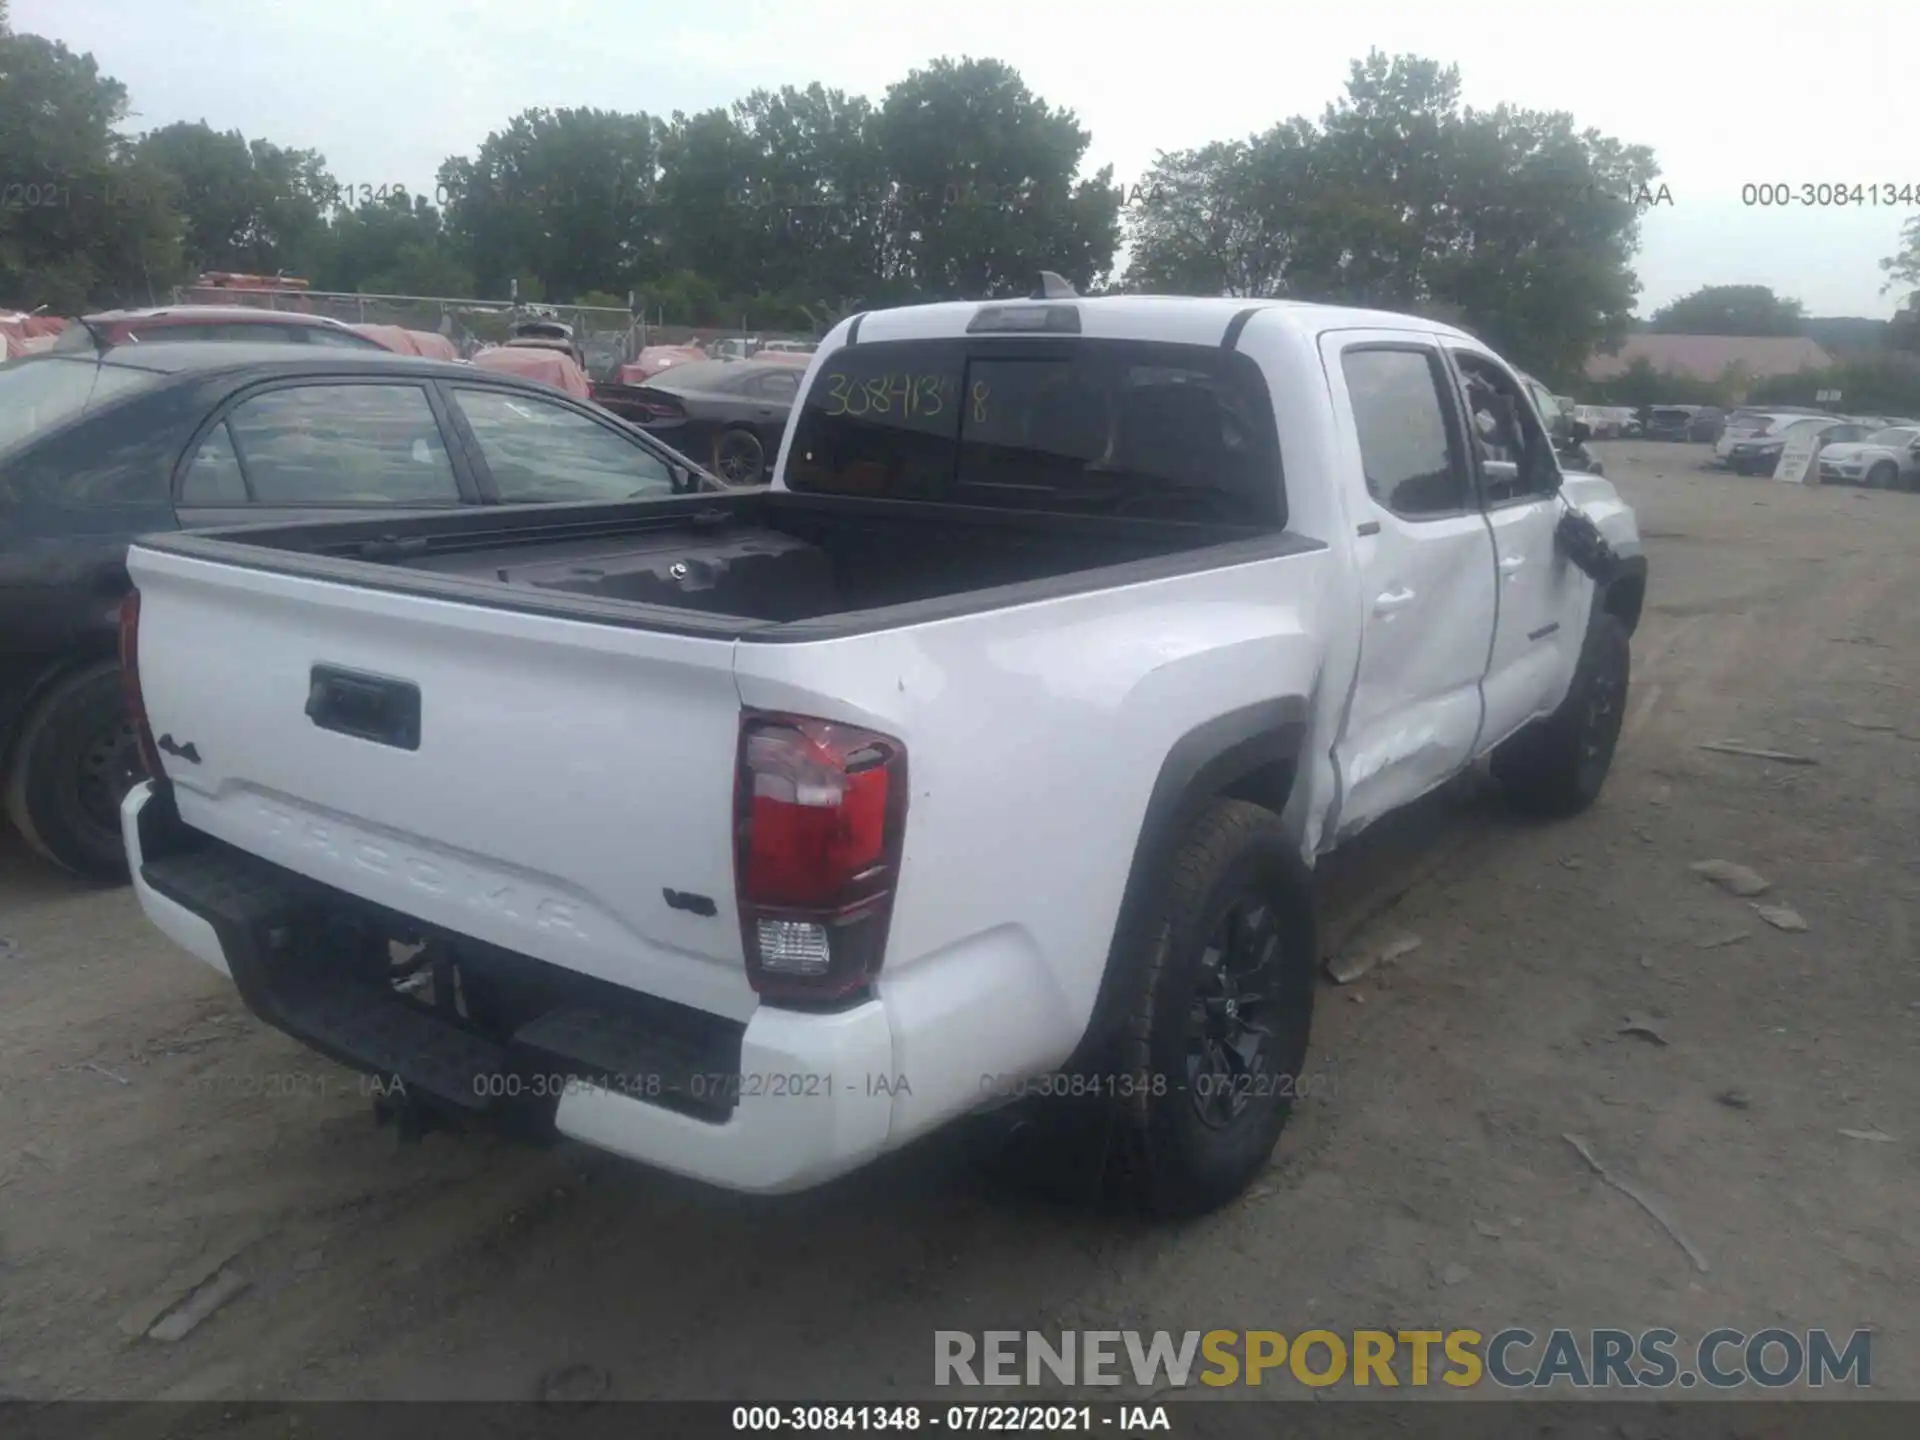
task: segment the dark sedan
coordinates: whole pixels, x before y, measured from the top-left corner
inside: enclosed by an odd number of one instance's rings
[[[597,388],[595,397],[690,456],[697,457],[730,484],[756,484],[767,478],[805,369],[791,361],[695,362],[674,366],[652,377],[643,386],[619,387],[619,394]]]
[[[1652,408],[1645,424],[1645,437],[1650,440],[1686,441],[1695,437],[1696,418],[1703,407],[1685,405],[1656,407]]]
[[[369,518],[457,505],[607,500],[726,488],[660,442],[597,409],[538,385],[467,366],[368,350],[297,345],[171,344],[150,340],[136,346],[25,358],[0,365],[0,762],[7,816],[33,847],[71,870],[105,879],[125,875],[117,806],[140,772],[136,740],[121,711],[116,612],[128,585],[124,554],[133,536],[170,529],[334,515]]]

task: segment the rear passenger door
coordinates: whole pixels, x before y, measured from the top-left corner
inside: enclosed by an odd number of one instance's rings
[[[327,377],[256,387],[227,402],[197,438],[175,478],[175,506],[182,525],[191,527],[337,516],[362,516],[437,509],[481,500],[456,446],[449,446],[441,398],[429,383]]]
[[[1335,754],[1340,790],[1330,828],[1338,839],[1434,788],[1469,764],[1482,721],[1480,683],[1486,668],[1495,615],[1493,555],[1488,528],[1473,485],[1455,387],[1439,348],[1422,336],[1391,332],[1336,332],[1322,341],[1337,412],[1350,419],[1342,438],[1349,465],[1365,479],[1355,548],[1366,604],[1358,669]]]

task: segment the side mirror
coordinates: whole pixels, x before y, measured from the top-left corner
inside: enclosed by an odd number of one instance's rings
[[[1574,420],[1571,425],[1572,443],[1577,444],[1584,444],[1592,438],[1592,428],[1586,421]]]

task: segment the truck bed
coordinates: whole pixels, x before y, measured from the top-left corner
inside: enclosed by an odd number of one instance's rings
[[[929,621],[950,615],[1287,554],[1316,544],[1291,534],[1235,525],[1006,511],[976,507],[755,491],[620,504],[508,507],[368,521],[235,527],[148,539],[147,547],[230,564],[473,603],[702,635],[797,640]]]

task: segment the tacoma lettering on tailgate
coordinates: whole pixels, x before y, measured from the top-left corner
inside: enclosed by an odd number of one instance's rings
[[[453,900],[469,908],[504,920],[527,923],[547,933],[565,933],[585,938],[577,905],[541,894],[522,884],[489,876],[445,857],[427,855],[387,839],[375,839],[340,824],[303,815],[263,799],[257,805],[268,835],[292,842],[297,848],[337,864],[400,879],[410,888]]]

